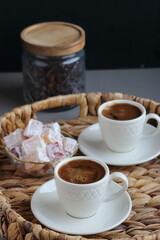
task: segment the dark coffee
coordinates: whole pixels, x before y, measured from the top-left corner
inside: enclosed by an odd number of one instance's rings
[[[75,160],[73,160],[68,162],[60,167],[58,171],[58,173],[59,177],[68,182],[74,183],[77,184],[85,184],[92,183],[98,181],[104,177],[105,173],[105,169],[99,164],[91,160],[79,159]]]
[[[125,103],[116,103],[109,105],[105,107],[102,111],[102,115],[107,118],[115,120],[131,120],[136,118],[140,116],[141,116],[142,113],[140,109],[137,107],[131,104]]]

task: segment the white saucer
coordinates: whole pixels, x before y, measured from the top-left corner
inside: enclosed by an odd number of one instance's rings
[[[59,202],[57,196],[55,182],[54,180],[50,180],[38,188],[32,197],[31,202],[31,207],[32,211],[35,216],[42,224],[51,229],[60,232],[77,235],[86,235],[95,234],[101,232],[106,231],[115,227],[123,222],[128,216],[131,210],[132,205],[130,197],[128,193],[126,192],[120,197],[114,201],[104,202],[102,206],[95,215],[89,218],[81,219],[75,218],[70,216],[64,211]],[[118,184],[112,182],[109,192],[113,192],[121,188]]]
[[[125,153],[117,153],[112,151],[107,148],[103,141],[98,122],[88,127],[79,135],[78,140],[79,148],[83,154],[94,157],[97,157],[107,163],[107,164],[121,166],[134,165],[143,163],[152,159],[156,157],[160,154],[160,133],[154,136],[146,138],[141,139],[141,140],[138,146],[132,151]],[[153,131],[154,127],[148,124],[145,124],[144,131],[145,135]]]

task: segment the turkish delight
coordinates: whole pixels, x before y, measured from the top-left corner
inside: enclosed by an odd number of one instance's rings
[[[63,140],[63,145],[64,151],[71,153],[72,153],[76,150],[77,146],[77,141],[74,139],[66,137],[64,137]]]
[[[39,164],[29,163],[25,163],[25,169],[28,171],[37,171],[44,167],[46,165],[44,164]]]
[[[72,155],[78,147],[77,141],[71,138],[64,136],[61,132],[60,126],[57,122],[49,124],[44,124],[37,120],[31,119],[28,124],[24,130],[18,129],[4,138],[6,146],[11,153],[18,158],[25,161],[24,166],[27,171],[33,172],[37,171],[41,174],[47,172],[45,173],[51,172],[52,168],[57,164],[57,162],[63,159]],[[51,164],[44,164],[49,163]]]
[[[16,129],[15,131],[4,137],[4,140],[8,149],[15,148],[13,147],[21,146],[23,141],[26,139],[23,134],[23,130],[21,129]]]
[[[9,151],[18,158],[22,160],[26,157],[25,156],[23,150],[21,146],[18,146],[13,148]]]
[[[55,134],[56,135],[60,137],[62,135],[61,132],[60,126],[56,121],[55,123],[47,124],[46,123],[43,127],[45,130],[47,128],[52,129]]]
[[[43,130],[41,136],[44,140],[46,144],[55,143],[57,143],[62,146],[62,136],[60,136],[56,134],[55,133],[51,128],[47,128]]]
[[[42,148],[46,148],[46,145],[43,139],[43,138],[38,135],[36,136],[34,136],[22,142],[22,147],[26,155],[27,155],[31,153],[38,147]]]
[[[25,163],[25,169],[31,173],[31,175],[37,175],[38,173],[38,176],[44,176],[45,173],[45,175],[52,174],[53,174],[53,168],[52,164],[43,164]]]
[[[43,123],[37,120],[33,119],[31,119],[25,129],[23,134],[25,135],[23,136],[29,137],[29,138],[33,136],[40,135],[42,133]]]
[[[64,151],[62,147],[57,144],[49,144],[48,146],[47,144],[46,150],[49,157],[51,161],[57,161],[66,157],[67,157],[66,153]]]
[[[48,156],[47,157],[46,149],[45,149],[41,147],[36,147],[33,151],[26,155],[25,160],[28,162],[50,162],[50,160]]]

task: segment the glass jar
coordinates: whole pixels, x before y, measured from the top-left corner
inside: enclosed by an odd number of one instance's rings
[[[69,94],[80,93],[85,91],[85,53],[84,49],[85,41],[85,33],[83,29],[76,25],[68,23],[58,22],[48,22],[33,25],[25,29],[21,33],[21,37],[23,49],[22,60],[22,68],[23,74],[24,86],[23,90],[26,103],[30,103],[47,98],[53,96]],[[65,106],[67,107],[56,108],[57,111],[61,110],[65,110],[73,107],[74,106]]]

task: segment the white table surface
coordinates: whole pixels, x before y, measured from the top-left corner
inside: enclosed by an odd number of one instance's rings
[[[139,97],[151,99],[155,101],[160,102],[160,67],[155,69],[148,69],[116,70],[91,70],[86,72],[86,92],[94,92],[98,91],[103,92],[117,92],[124,93],[137,96]],[[23,81],[21,73],[0,73],[0,115],[10,111],[14,108],[24,104],[22,87],[23,89]],[[44,122],[48,122],[54,120],[64,119],[65,120],[70,118],[77,117],[78,112],[78,108],[74,108],[74,109],[62,112],[57,113],[49,112],[42,112],[38,114],[38,119]]]

